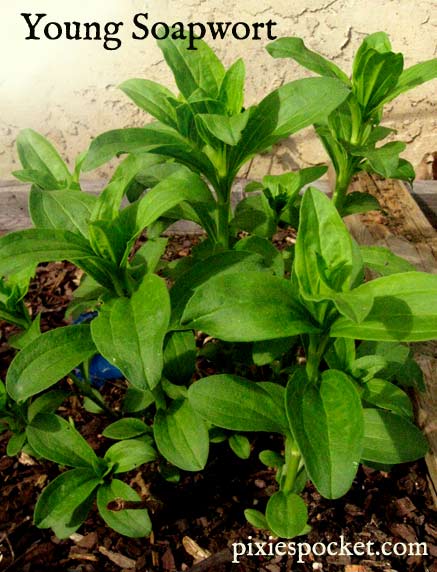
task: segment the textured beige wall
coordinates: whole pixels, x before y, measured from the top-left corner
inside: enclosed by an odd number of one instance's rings
[[[135,41],[130,38],[132,16],[138,12],[148,12],[151,21],[244,21],[248,22],[273,20],[278,23],[274,30],[279,36],[298,35],[304,38],[309,46],[334,59],[337,64],[349,70],[353,54],[365,34],[380,30],[388,31],[395,50],[404,51],[407,65],[437,56],[437,2],[432,0],[262,0],[192,0],[185,2],[166,0],[20,0],[13,2],[1,0],[0,45],[0,179],[10,178],[10,172],[18,166],[14,140],[21,128],[32,127],[49,137],[71,164],[76,154],[87,147],[93,135],[112,128],[141,125],[151,119],[137,108],[116,88],[119,83],[131,77],[146,77],[173,87],[173,82],[154,40]],[[386,124],[397,128],[402,139],[410,143],[405,156],[417,164],[426,152],[437,151],[437,80],[403,96],[387,110]],[[227,65],[243,55],[247,68],[246,103],[254,103],[280,84],[306,75],[304,70],[290,61],[272,59],[263,48],[267,41],[240,41],[231,38],[211,44]],[[59,21],[69,20],[126,21],[120,35],[124,45],[117,51],[105,51],[100,42],[24,41],[27,27],[19,12],[47,12],[49,18]],[[311,164],[324,160],[325,155],[310,128],[281,145],[274,155],[258,159],[251,175]],[[109,174],[108,167],[93,175]]]

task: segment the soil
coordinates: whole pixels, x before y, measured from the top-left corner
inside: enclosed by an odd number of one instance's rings
[[[35,460],[22,455],[18,458],[7,457],[5,451],[9,433],[2,433],[0,439],[0,571],[38,572],[56,570],[80,572],[135,570],[145,572],[200,572],[204,570],[246,572],[284,572],[321,570],[326,572],[405,571],[437,572],[437,524],[435,507],[427,484],[426,467],[423,461],[397,466],[390,474],[361,467],[352,488],[343,498],[333,501],[324,500],[310,484],[303,494],[309,506],[311,533],[297,540],[310,543],[338,541],[342,534],[347,542],[374,542],[376,552],[384,542],[427,542],[428,556],[340,556],[308,556],[301,564],[292,556],[275,557],[257,556],[242,558],[240,564],[232,564],[232,542],[276,541],[256,530],[245,521],[243,510],[250,507],[262,508],[276,487],[274,473],[258,461],[258,453],[265,448],[280,450],[281,444],[277,437],[257,434],[252,437],[252,452],[248,462],[237,458],[225,443],[213,445],[207,469],[199,474],[182,472],[179,484],[171,484],[163,480],[153,463],[126,475],[126,481],[138,490],[151,514],[154,531],[149,539],[131,539],[123,537],[106,527],[94,508],[83,526],[70,539],[61,541],[49,530],[40,530],[32,525],[33,508],[40,492],[60,471],[54,464]],[[40,267],[29,291],[28,303],[33,313],[41,312],[43,331],[65,324],[64,313],[73,292],[80,280],[80,272],[69,263],[50,263]],[[73,418],[81,433],[97,451],[104,451],[109,442],[100,434],[109,421],[103,416],[87,414],[76,397],[70,397],[59,411],[62,415]],[[7,339],[14,329],[0,321],[0,375],[3,379],[14,352],[7,344]],[[189,255],[193,237],[172,237],[168,256],[172,258]],[[114,405],[118,404],[123,387],[122,382],[105,384],[105,397]],[[293,235],[279,236],[279,247],[293,240]],[[208,372],[209,363],[204,359],[198,365],[203,370]],[[195,557],[203,560],[196,564]]]

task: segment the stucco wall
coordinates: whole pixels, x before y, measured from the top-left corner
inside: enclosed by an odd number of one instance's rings
[[[105,130],[127,126],[139,126],[151,119],[137,108],[116,88],[119,83],[131,77],[145,77],[175,87],[154,39],[135,41],[130,38],[132,16],[138,12],[148,12],[151,21],[213,21],[227,20],[252,22],[273,19],[277,24],[273,30],[280,36],[299,35],[312,48],[332,58],[348,71],[354,52],[365,34],[379,30],[388,31],[395,51],[404,51],[407,66],[437,55],[437,2],[433,0],[269,0],[192,0],[184,3],[167,0],[78,0],[72,2],[53,0],[20,0],[16,2],[2,2],[0,45],[2,60],[0,68],[0,179],[10,178],[10,172],[18,167],[14,141],[20,128],[31,127],[48,136],[70,163],[78,153],[87,147],[92,136]],[[426,152],[437,151],[437,80],[402,97],[389,107],[385,123],[398,129],[400,138],[410,143],[405,156],[417,165]],[[211,43],[227,66],[242,55],[247,65],[246,103],[254,103],[279,84],[304,76],[306,71],[290,61],[272,59],[263,48],[267,41],[237,40],[231,38]],[[24,41],[27,27],[19,12],[46,12],[47,20],[122,21],[127,22],[119,35],[124,44],[116,51],[105,51],[100,41]],[[274,157],[266,156],[257,160],[251,171],[251,176],[316,163],[324,159],[325,155],[310,128],[280,146]],[[108,175],[109,167],[91,176]]]

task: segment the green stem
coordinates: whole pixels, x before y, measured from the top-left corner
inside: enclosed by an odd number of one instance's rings
[[[292,491],[295,482],[299,467],[301,456],[294,442],[291,438],[287,436],[285,446],[285,461],[286,459],[285,480],[282,488],[283,494],[288,494]]]
[[[349,164],[345,168],[340,170],[337,174],[336,179],[336,183],[332,199],[335,206],[340,213],[343,207],[347,192],[351,182],[353,174],[352,170]]]
[[[326,347],[329,341],[329,336],[322,336],[315,334],[309,336],[310,341],[306,358],[306,370],[309,381],[317,381],[319,374],[319,370],[320,362],[326,349]]]
[[[70,373],[69,377],[73,380],[74,384],[81,394],[88,398],[92,401],[99,407],[105,411],[110,417],[114,418],[118,417],[112,409],[108,407],[102,397],[93,390],[88,381],[81,381],[78,377],[71,373]]]
[[[231,191],[232,183],[225,180],[216,188],[217,200],[217,243],[225,250],[229,250],[229,226],[231,210]]]

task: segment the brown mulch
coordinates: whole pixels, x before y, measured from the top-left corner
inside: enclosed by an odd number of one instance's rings
[[[276,486],[273,472],[258,462],[258,453],[265,448],[280,450],[281,442],[278,437],[258,433],[251,438],[253,449],[249,461],[238,460],[226,444],[213,445],[207,469],[199,474],[182,472],[179,484],[170,484],[162,479],[154,463],[126,475],[126,481],[137,489],[150,511],[154,529],[150,539],[131,539],[123,537],[106,527],[94,508],[85,523],[71,539],[59,541],[50,530],[40,530],[32,525],[33,508],[39,493],[60,472],[52,462],[36,462],[26,457],[8,458],[5,453],[8,434],[0,434],[0,570],[22,572],[64,571],[87,572],[135,570],[143,572],[168,572],[212,570],[219,572],[284,572],[321,570],[327,572],[405,571],[437,572],[437,528],[436,513],[426,480],[426,467],[423,461],[396,467],[390,474],[365,468],[360,469],[353,487],[343,498],[333,501],[324,500],[310,484],[303,494],[309,507],[312,530],[307,536],[294,540],[308,543],[337,541],[342,534],[348,542],[373,542],[376,551],[383,542],[427,542],[428,557],[360,557],[340,556],[306,557],[301,565],[292,557],[246,557],[238,564],[232,564],[229,548],[233,542],[268,541],[268,537],[245,523],[244,508],[263,508]],[[64,311],[81,275],[72,264],[49,263],[40,267],[27,299],[33,312],[41,312],[43,331],[65,324]],[[72,417],[83,435],[98,452],[103,453],[109,443],[100,433],[110,421],[103,416],[93,416],[84,411],[75,396],[65,402],[61,414]],[[14,329],[0,322],[0,375],[3,380],[8,365],[14,353],[5,342]],[[174,237],[169,246],[170,258],[189,255],[191,239],[187,237]],[[104,391],[107,399],[117,403],[124,388],[119,384],[106,384]],[[194,555],[204,558],[211,554],[211,559],[195,564]],[[294,238],[284,234],[281,238],[282,246]],[[208,364],[203,361],[200,366],[206,369]]]

